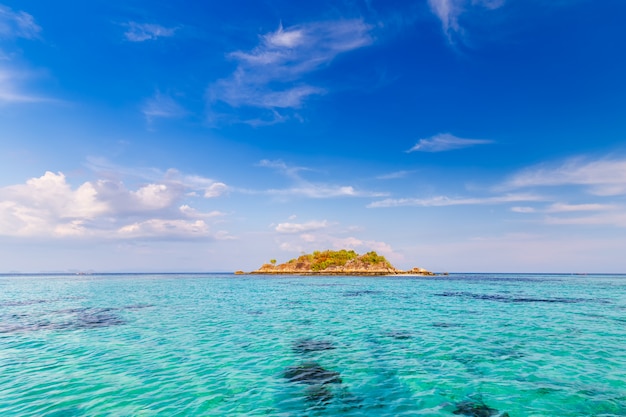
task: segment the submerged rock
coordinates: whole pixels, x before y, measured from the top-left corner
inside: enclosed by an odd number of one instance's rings
[[[334,398],[334,396],[330,389],[325,385],[312,385],[306,389],[306,399],[309,403],[313,403],[315,406],[319,406],[323,407],[331,403]]]
[[[404,340],[411,339],[412,337],[411,333],[410,333],[406,331],[390,331],[382,334],[384,335],[382,336],[389,337],[390,337],[397,340]]]
[[[38,315],[24,314],[12,315],[11,319],[22,321],[21,323],[7,324],[0,325],[0,333],[31,332],[43,330],[76,330],[101,328],[126,324],[128,322],[121,317],[115,312],[126,310],[137,310],[152,307],[154,305],[144,304],[128,305],[130,306],[101,308],[95,307],[79,307],[53,311],[53,313],[62,317],[51,320]]]
[[[492,408],[481,402],[468,401],[464,401],[456,404],[456,408],[453,412],[453,414],[474,417],[489,417],[499,415],[499,410]],[[500,417],[509,417],[508,413],[500,414]]]
[[[446,328],[463,327],[463,325],[459,323],[438,322],[437,322],[433,323],[432,324],[433,327],[442,328]]]
[[[284,373],[284,377],[291,382],[312,385],[320,385],[338,383],[342,382],[339,372],[331,371],[324,368],[316,362],[306,362],[300,365],[289,367]]]
[[[322,351],[336,349],[333,343],[329,341],[322,340],[306,339],[298,339],[293,344],[293,350],[297,353],[306,353],[318,351]]]
[[[356,297],[364,295],[369,295],[380,294],[381,292],[382,291],[366,290],[359,290],[355,291],[348,291],[343,294],[344,296],[349,297]]]
[[[118,316],[107,311],[98,311],[97,310],[78,314],[75,322],[70,324],[69,328],[82,329],[91,329],[125,324],[127,322]]]

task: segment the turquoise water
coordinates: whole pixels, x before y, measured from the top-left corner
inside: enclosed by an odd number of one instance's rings
[[[0,276],[0,416],[485,416],[626,416],[626,276],[493,275],[452,275],[446,278],[265,277],[201,274],[183,275]]]

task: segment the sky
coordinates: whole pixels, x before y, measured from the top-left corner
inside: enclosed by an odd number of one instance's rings
[[[253,270],[273,258],[283,262],[314,250],[350,248],[360,253],[375,250],[401,269],[419,267],[440,272],[503,272],[626,273],[626,24],[626,2],[619,0],[348,0],[301,2],[278,0],[191,1],[99,0],[88,1],[0,0],[0,272],[187,272]]]

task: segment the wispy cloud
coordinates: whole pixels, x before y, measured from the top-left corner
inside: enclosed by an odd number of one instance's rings
[[[315,22],[288,27],[281,26],[275,31],[261,36],[259,45],[250,51],[237,51],[230,53],[229,57],[237,62],[237,68],[230,77],[215,82],[209,89],[209,97],[214,102],[222,102],[234,108],[245,106],[264,109],[291,109],[301,107],[304,101],[311,96],[327,93],[325,88],[308,84],[303,80],[304,76],[328,65],[337,55],[363,47],[374,42],[369,32],[371,27],[359,19],[349,20]]]
[[[129,189],[123,182],[110,179],[101,179],[85,182],[76,187],[71,185],[63,173],[46,172],[43,176],[30,179],[26,183],[0,188],[0,235],[23,237],[38,237],[57,238],[76,237],[87,238],[92,237],[116,239],[135,238],[181,238],[212,237],[207,221],[222,214],[216,211],[205,213],[180,202],[188,198],[189,190],[194,191],[193,184],[206,183],[196,178],[185,182],[165,177],[158,181],[140,185]]]
[[[370,203],[367,208],[383,208],[409,206],[432,207],[454,206],[465,205],[487,205],[502,204],[520,202],[524,202],[545,201],[545,197],[532,194],[507,194],[507,195],[488,197],[470,197],[452,198],[445,196],[438,196],[424,199],[414,198],[386,199]]]
[[[351,186],[346,186],[319,184],[307,183],[302,185],[281,189],[270,189],[263,192],[263,193],[276,196],[293,197],[303,197],[319,199],[323,198],[346,197],[380,197],[386,195],[385,193],[374,192],[363,190],[359,190]]]
[[[23,11],[15,11],[8,7],[0,4],[0,38],[15,38],[17,37],[29,39],[33,39],[38,37],[41,31],[41,27],[37,25],[33,16]]]
[[[141,110],[145,117],[148,125],[152,125],[155,120],[159,118],[178,118],[183,117],[186,113],[185,109],[169,95],[157,91],[153,96],[145,101]]]
[[[58,101],[49,98],[28,92],[24,86],[28,80],[34,77],[32,72],[24,69],[10,68],[8,61],[12,60],[11,55],[0,49],[0,62],[5,61],[0,68],[0,104],[8,104],[53,102]],[[10,40],[15,38],[34,39],[38,38],[41,31],[41,26],[37,25],[33,16],[23,11],[16,11],[4,5],[0,5],[0,40]]]
[[[431,138],[420,139],[417,144],[405,152],[443,152],[452,150],[465,148],[473,146],[494,143],[490,140],[480,139],[468,139],[457,137],[448,133],[443,133],[432,136]]]
[[[537,209],[533,207],[521,206],[514,206],[516,207],[511,207],[511,211],[513,212],[520,213],[528,214],[529,213],[536,213],[537,211]]]
[[[555,203],[546,208],[545,212],[550,213],[562,213],[594,211],[609,211],[614,210],[618,208],[618,206],[611,204],[599,204],[595,203],[579,204]]]
[[[513,207],[511,210],[518,213],[530,214],[537,213],[544,213],[549,215],[541,220],[544,223],[550,225],[607,226],[626,227],[626,210],[623,206],[616,204],[604,204],[594,203],[578,204],[554,203],[542,209],[527,207]]]
[[[505,0],[427,0],[431,10],[441,21],[443,31],[452,44],[456,36],[463,35],[464,30],[459,21],[462,15],[466,13],[470,10],[476,7],[480,7],[492,10],[500,8],[504,5]]]
[[[50,103],[57,103],[60,101],[48,97],[42,96],[28,92],[24,86],[28,79],[32,78],[34,76],[28,71],[20,71],[8,69],[0,66],[0,104],[4,103],[9,104]]]
[[[373,250],[391,257],[397,260],[401,259],[400,255],[396,254],[388,243],[374,240],[356,237],[353,233],[359,228],[351,227],[343,227],[339,224],[325,220],[311,220],[311,221],[300,223],[288,222],[280,223],[273,228],[277,233],[276,239],[281,249],[286,251],[295,252],[308,252],[322,248],[348,249],[352,249],[362,253]]]
[[[415,171],[404,170],[400,170],[402,171],[398,171],[390,173],[377,176],[376,179],[382,180],[386,180],[399,179],[404,178],[414,172]]]
[[[362,190],[349,185],[325,184],[327,183],[311,182],[301,177],[300,172],[314,170],[304,167],[291,166],[279,160],[275,161],[263,160],[257,166],[270,168],[274,169],[291,180],[294,184],[289,187],[278,189],[270,189],[262,191],[258,191],[246,190],[245,192],[253,194],[265,194],[282,197],[296,197],[317,198],[350,197],[381,197],[387,194]]]
[[[329,225],[328,221],[324,220],[322,221],[313,221],[302,223],[294,223],[290,222],[280,223],[276,226],[275,230],[280,233],[292,234],[295,233],[303,233],[308,232],[315,231],[327,228]]]
[[[165,27],[161,25],[148,23],[139,23],[132,21],[123,25],[128,28],[124,35],[128,41],[135,42],[141,42],[151,40],[155,40],[162,37],[173,37],[178,28],[176,27]]]
[[[212,198],[220,196],[230,189],[226,184],[212,179],[196,175],[191,175],[185,174],[175,169],[169,169],[165,172],[159,169],[150,167],[137,167],[129,168],[112,163],[105,158],[93,157],[89,157],[84,165],[89,169],[93,171],[100,176],[109,179],[120,182],[122,177],[136,181],[154,183],[159,183],[163,182],[185,190],[186,195],[196,196],[200,194],[207,198]]]
[[[618,205],[612,204],[586,203],[582,204],[554,203],[544,208],[541,208],[522,206],[511,207],[511,211],[519,213],[563,213],[586,212],[609,211],[620,209]]]
[[[558,217],[550,216],[545,219],[546,224],[561,225],[597,226],[605,226],[626,227],[626,211],[622,210],[623,211],[605,213],[588,216],[576,217]]]
[[[292,166],[287,164],[281,160],[271,160],[263,159],[258,164],[259,167],[264,167],[274,169],[286,176],[292,179],[297,180],[302,180],[302,179],[299,173],[305,171],[312,171],[312,169],[306,167]]]
[[[302,233],[280,233],[278,240],[280,249],[289,252],[310,252],[322,248],[343,249],[354,250],[360,253],[368,252],[372,250],[384,255],[392,262],[403,261],[404,257],[400,254],[395,252],[390,244],[386,242],[361,238],[351,235],[344,235],[346,231],[333,227],[333,231],[326,228],[322,228]]]
[[[605,159],[593,160],[576,158],[556,166],[548,166],[544,165],[528,168],[514,175],[502,185],[499,189],[514,189],[534,187],[563,186],[585,186],[589,193],[600,196],[614,196],[626,194],[626,159]]]

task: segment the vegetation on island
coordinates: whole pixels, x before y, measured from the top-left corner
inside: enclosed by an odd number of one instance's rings
[[[317,272],[325,270],[330,266],[340,267],[344,266],[350,261],[357,259],[362,262],[369,265],[376,264],[381,264],[388,267],[391,267],[391,265],[384,256],[379,255],[374,251],[369,252],[364,255],[360,256],[353,250],[347,250],[343,249],[336,251],[329,250],[321,251],[315,251],[310,254],[302,255],[296,259],[292,259],[286,263],[291,264],[306,263],[310,265],[310,269]]]

